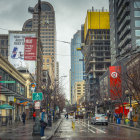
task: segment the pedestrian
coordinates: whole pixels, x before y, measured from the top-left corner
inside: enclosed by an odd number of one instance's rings
[[[35,123],[36,113],[37,112],[34,112],[33,115],[33,120]]]
[[[24,111],[22,114],[22,120],[24,125],[25,125],[26,115]]]
[[[13,124],[12,123],[12,115],[10,115],[9,118],[9,125]]]
[[[42,113],[41,111],[40,116],[41,129],[40,133],[41,139],[45,139],[47,137],[44,136],[44,132],[45,128],[47,125],[48,121],[46,111],[45,109],[42,109]]]
[[[119,115],[120,120],[121,119],[122,119],[123,114],[121,112]]]

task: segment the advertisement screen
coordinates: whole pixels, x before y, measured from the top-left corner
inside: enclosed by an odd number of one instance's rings
[[[31,74],[35,74],[35,61],[31,60],[32,61],[27,60],[29,61],[24,60],[24,50],[25,38],[30,37],[31,37],[35,38],[36,36],[36,34],[34,33],[24,33],[21,31],[17,32],[11,31],[9,33],[9,44],[8,53],[9,51],[8,59],[11,64],[16,68],[21,67],[27,68]]]
[[[110,68],[109,66],[110,76],[109,74],[110,78],[109,77],[110,80],[110,95],[112,100],[120,99],[122,97],[122,93],[121,78],[121,66],[111,66]]]

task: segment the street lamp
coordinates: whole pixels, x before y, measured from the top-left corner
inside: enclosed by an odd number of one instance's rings
[[[127,90],[126,89],[125,93],[128,97],[129,95],[130,106],[129,110],[130,116],[130,126],[134,126],[134,125],[132,117],[132,94]]]
[[[131,104],[132,98],[132,94],[129,94],[130,102],[130,111],[129,109],[130,113],[130,126],[134,126],[133,120],[132,117],[132,102]]]
[[[41,0],[38,0],[38,13],[37,11],[38,17],[38,41],[37,56],[37,77],[36,81],[37,87],[36,91],[39,92],[40,92],[40,84],[41,80],[40,82],[41,68],[41,62],[40,57],[41,59],[40,51],[41,47],[40,36],[40,22],[41,8]],[[38,109],[36,109],[36,118],[35,125],[33,127],[33,131],[32,135],[40,135],[40,121],[39,116],[40,110]]]

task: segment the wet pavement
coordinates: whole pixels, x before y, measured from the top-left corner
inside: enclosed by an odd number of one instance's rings
[[[17,123],[13,126],[14,125],[10,126],[2,126],[0,129],[0,140],[39,140],[40,138],[40,136],[33,137],[32,135],[33,127],[34,124],[31,120],[31,122],[29,121],[25,123],[27,124],[23,125],[22,123]]]
[[[74,119],[64,119],[54,136],[53,136],[51,140],[58,140],[62,139],[67,140],[140,140],[140,131],[126,128],[118,126],[108,125],[109,126],[101,125],[91,125],[90,121],[86,120],[75,120],[75,128],[72,128],[72,120]]]
[[[120,127],[122,126],[110,125],[107,126],[103,125],[91,125],[89,120],[79,120],[68,119],[68,120],[64,118],[51,140],[140,140],[140,131],[138,130],[133,130],[128,128]],[[4,126],[0,127],[0,140],[40,140],[40,136],[32,136],[33,127],[34,123],[31,121],[27,121],[25,126],[22,123],[16,124],[13,126]],[[52,128],[46,128],[45,134],[48,134],[49,130],[51,134],[52,130],[55,129],[56,124],[54,124]],[[75,122],[75,128],[72,128],[72,120]]]

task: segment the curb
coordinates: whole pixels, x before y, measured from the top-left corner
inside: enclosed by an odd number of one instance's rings
[[[134,129],[140,131],[140,128],[133,127],[125,125],[118,124],[112,123],[109,122],[110,125],[114,125],[127,128],[130,129]]]
[[[62,121],[62,119],[57,123],[56,127],[55,127],[53,132],[51,133],[53,134],[46,139],[49,140],[52,138],[59,127]]]

